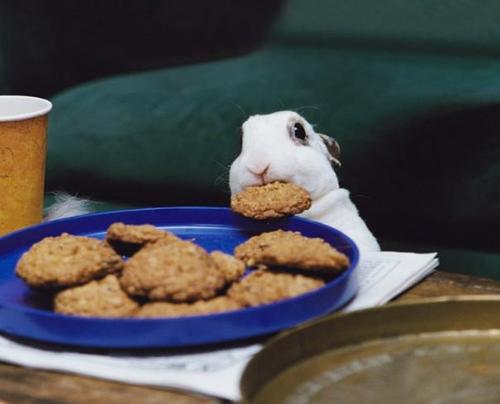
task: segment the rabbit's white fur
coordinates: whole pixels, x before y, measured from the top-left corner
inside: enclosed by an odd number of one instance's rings
[[[232,196],[247,187],[278,181],[292,182],[310,192],[312,200],[312,207],[301,214],[305,217],[335,227],[354,240],[361,252],[380,251],[379,244],[359,215],[357,209],[350,199],[348,190],[339,187],[337,176],[331,165],[331,156],[322,138],[302,116],[292,111],[281,111],[270,114],[252,116],[242,125],[242,146],[240,154],[231,165],[229,179]],[[293,138],[293,127],[295,123],[301,123],[305,130],[308,138],[307,145]]]
[[[62,192],[57,192],[59,193],[55,193],[55,202],[45,210],[44,221],[48,221],[80,215],[86,214],[90,212],[90,206],[89,208],[90,201],[86,199],[82,199]]]

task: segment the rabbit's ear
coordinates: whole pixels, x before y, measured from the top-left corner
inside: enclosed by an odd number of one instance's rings
[[[339,160],[340,154],[340,147],[337,141],[333,138],[329,136],[322,134],[318,134],[326,146],[329,154],[329,159],[332,164],[337,164],[340,168],[341,164]]]

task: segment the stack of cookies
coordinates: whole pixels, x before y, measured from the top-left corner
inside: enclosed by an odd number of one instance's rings
[[[54,294],[54,310],[59,313],[76,315],[111,317],[149,316],[164,316],[194,314],[235,309],[241,307],[225,298],[214,299],[224,289],[243,275],[246,266],[240,260],[218,251],[209,254],[201,247],[151,225],[127,225],[123,223],[115,223],[108,227],[105,240],[65,234],[55,237],[48,237],[33,245],[18,261],[16,274],[32,287]]]
[[[299,295],[323,286],[326,280],[334,276],[350,264],[347,258],[321,239],[304,237],[297,233],[278,230],[253,237],[237,247],[233,256],[217,251],[209,253],[191,241],[184,240],[151,225],[127,225],[123,223],[114,223],[108,228],[105,240],[65,234],[55,237],[48,237],[33,245],[19,260],[16,270],[17,275],[32,287],[54,294],[54,311],[71,315],[106,317],[169,317],[204,314],[227,311],[265,304]]]

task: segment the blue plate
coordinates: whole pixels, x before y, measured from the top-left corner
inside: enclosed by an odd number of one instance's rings
[[[87,215],[45,223],[10,234],[0,239],[0,332],[51,343],[94,348],[145,348],[189,346],[224,342],[267,334],[291,327],[339,308],[353,297],[358,287],[356,277],[352,276],[358,262],[358,250],[354,243],[342,233],[328,226],[296,217],[266,221],[251,220],[232,213],[229,208],[178,207],[117,211]],[[192,239],[209,251],[217,249],[231,254],[235,246],[256,234],[277,229],[300,231],[303,235],[323,238],[349,257],[352,265],[339,276],[321,288],[303,295],[276,303],[219,314],[163,319],[118,319],[90,318],[61,315],[50,311],[50,301],[42,294],[31,289],[21,280],[15,276],[15,266],[22,253],[29,249],[32,244],[48,236],[55,236],[67,231],[71,234],[102,238],[108,226],[117,221],[133,224],[149,223],[170,231],[183,238]]]

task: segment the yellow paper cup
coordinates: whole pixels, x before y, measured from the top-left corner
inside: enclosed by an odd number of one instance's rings
[[[23,227],[39,223],[42,218],[44,187],[48,114],[52,107],[51,103],[44,99],[26,96],[11,96],[0,96],[0,236]]]

